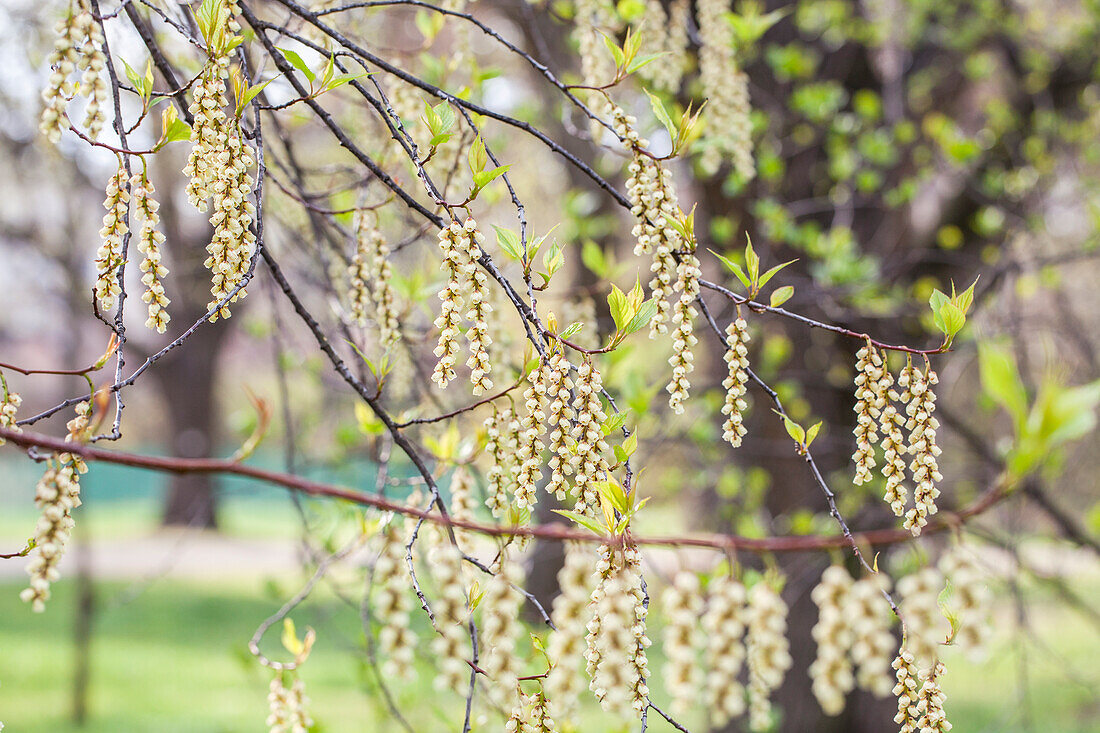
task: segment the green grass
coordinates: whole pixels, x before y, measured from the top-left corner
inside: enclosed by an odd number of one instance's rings
[[[87,727],[79,728],[70,723],[71,696],[73,584],[64,580],[56,585],[55,596],[44,615],[33,614],[16,598],[21,584],[0,584],[0,718],[13,733],[153,733],[263,731],[268,675],[246,656],[245,643],[258,623],[279,605],[274,593],[261,582],[195,584],[162,580],[135,594],[136,587],[115,583],[99,585]],[[360,662],[358,621],[355,610],[323,591],[293,615],[300,626],[314,625],[320,638],[303,673],[321,731],[397,731],[373,691],[372,678]],[[957,731],[1010,733],[1022,730],[1016,689],[1017,658],[1013,645],[1003,639],[989,661],[979,664],[963,661],[954,650],[947,651],[948,676],[945,682],[949,713]],[[1088,708],[1092,693],[1064,665],[1029,646],[1032,715],[1043,733],[1097,733],[1097,710]],[[1075,667],[1095,677],[1095,661],[1100,651],[1094,630],[1072,611],[1040,603],[1041,640]],[[462,700],[454,693],[437,693],[430,687],[431,672],[425,663],[415,684],[393,686],[403,712],[424,731],[452,730]],[[602,717],[586,716],[585,731],[613,730]],[[653,648],[655,673],[660,673],[659,644]],[[493,719],[482,730],[496,730]],[[277,629],[268,647],[277,643]]]

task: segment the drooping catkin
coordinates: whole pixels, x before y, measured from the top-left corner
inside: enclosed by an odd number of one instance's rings
[[[878,439],[878,419],[886,403],[886,392],[882,389],[883,383],[884,365],[878,350],[868,342],[857,353],[855,385],[856,404],[853,409],[856,413],[857,421],[853,432],[856,439],[856,450],[852,457],[856,467],[853,482],[857,485],[872,481],[872,471],[876,465],[875,454],[875,445]]]
[[[470,354],[467,364],[470,368],[474,394],[480,394],[492,388],[492,382],[488,377],[491,370],[487,350],[491,342],[486,321],[491,306],[486,301],[485,275],[476,268],[476,261],[481,255],[483,236],[472,218],[468,218],[462,226],[456,221],[439,232],[439,241],[443,256],[442,268],[447,272],[448,282],[440,292],[441,312],[434,323],[441,332],[435,354],[439,358],[431,379],[442,389],[455,377],[454,367],[457,362],[458,336],[460,329],[462,307],[467,306],[465,316],[471,323],[466,335],[469,345]]]
[[[955,644],[975,658],[980,658],[992,633],[993,627],[990,616],[993,601],[992,592],[985,582],[986,575],[978,565],[971,551],[961,545],[955,547],[940,558],[938,568],[950,583],[952,592],[947,604],[950,611],[955,615],[957,623],[954,639]]]
[[[886,581],[876,576],[859,579],[853,585],[849,594],[848,614],[852,631],[851,659],[856,667],[856,681],[859,687],[878,697],[890,695],[893,683],[890,672],[891,661],[896,651],[896,642],[891,630],[893,613],[887,600],[881,593]]]
[[[792,662],[789,652],[789,643],[786,637],[788,607],[776,591],[764,580],[753,586],[749,594],[747,644],[747,660],[749,672],[749,728],[755,731],[768,729],[772,722],[770,696],[780,685]]]
[[[582,653],[585,649],[586,625],[586,612],[590,599],[589,579],[592,574],[593,554],[584,543],[568,542],[565,547],[565,562],[557,577],[561,593],[553,601],[551,616],[554,626],[548,640],[548,655],[553,665],[545,684],[546,695],[551,699],[559,715],[568,718],[575,709],[578,696],[583,686],[583,679],[578,668]]]
[[[576,394],[573,405],[575,413],[575,423],[572,434],[575,452],[571,459],[575,475],[574,480],[576,500],[576,511],[583,513],[590,508],[594,509],[599,503],[595,482],[605,475],[608,467],[605,454],[608,448],[601,428],[606,416],[600,397],[602,386],[602,375],[590,358],[586,358],[578,368],[575,389]]]
[[[518,621],[524,597],[518,588],[523,582],[523,574],[519,565],[508,552],[502,550],[496,574],[492,576],[486,585],[484,595],[479,605],[483,614],[479,640],[482,650],[481,665],[492,684],[497,700],[505,701],[515,694],[522,663],[516,652],[516,644],[519,627]]]
[[[936,432],[940,424],[933,414],[935,407],[935,397],[932,387],[939,381],[936,373],[929,367],[923,372],[909,365],[899,377],[899,385],[905,390],[902,397],[906,404],[907,421],[906,428],[910,431],[908,451],[913,458],[910,464],[914,486],[914,505],[906,514],[904,525],[915,536],[919,535],[929,516],[937,512],[935,501],[940,493],[935,484],[943,479],[938,469],[938,457],[941,451],[936,441]]]
[[[576,443],[572,434],[575,413],[570,401],[573,382],[569,375],[569,366],[567,360],[562,353],[558,352],[550,356],[545,396],[548,404],[546,410],[549,431],[548,439],[550,479],[546,487],[547,492],[554,495],[560,500],[565,500],[567,493],[567,476],[573,472],[572,458]]]
[[[131,181],[131,190],[135,216],[141,223],[137,245],[143,257],[140,267],[142,274],[142,282],[146,288],[141,298],[148,306],[148,317],[145,326],[163,334],[170,319],[167,308],[170,302],[165,293],[163,278],[169,273],[162,261],[161,245],[165,242],[165,235],[156,228],[159,223],[159,204],[153,197],[155,190],[144,166],[140,173],[135,173]]]
[[[739,447],[747,430],[744,426],[744,413],[748,406],[744,398],[747,390],[749,364],[747,347],[750,339],[746,321],[739,315],[727,326],[726,333],[728,347],[723,358],[728,366],[728,374],[721,384],[726,391],[722,412],[726,417],[723,427],[723,438],[734,447]]]
[[[589,624],[587,659],[591,679],[590,688],[605,710],[624,719],[639,718],[648,704],[648,664],[646,649],[651,644],[646,634],[646,610],[640,572],[640,555],[635,547],[624,547],[618,554],[598,563],[596,573],[598,583],[592,597],[593,617]]]
[[[473,219],[467,219],[464,228],[470,234],[468,239],[471,268],[469,272],[468,303],[466,318],[470,324],[466,334],[469,350],[469,356],[466,363],[471,371],[472,394],[479,395],[492,389],[493,383],[489,376],[492,369],[488,351],[493,341],[489,334],[488,320],[493,309],[487,298],[486,275],[475,264],[482,254],[481,248],[484,238]]]
[[[755,175],[752,147],[748,77],[739,67],[735,59],[733,29],[724,16],[730,11],[729,0],[698,0],[696,6],[700,40],[699,65],[703,96],[707,101],[707,123],[702,136],[703,152],[698,162],[705,173],[713,175],[727,157],[732,157],[733,167],[743,180],[750,181]]]
[[[924,666],[937,656],[936,651],[939,644],[946,640],[948,628],[938,604],[938,598],[944,587],[944,577],[937,568],[929,566],[904,577],[898,582],[897,589],[901,597],[900,608],[906,627],[906,645],[920,665]]]
[[[613,3],[608,0],[577,0],[574,9],[575,26],[572,36],[577,45],[580,62],[582,82],[585,86],[597,87],[611,83],[615,74],[614,64],[604,45],[602,33],[615,25],[616,12]],[[608,102],[604,96],[595,92],[590,92],[586,101],[595,114],[602,117],[606,116]],[[590,127],[593,138],[598,140],[603,132],[603,127],[593,121]]]
[[[669,406],[677,415],[684,412],[683,402],[687,399],[690,386],[688,376],[694,369],[694,357],[693,348],[698,341],[693,332],[693,321],[696,311],[693,305],[699,293],[699,280],[701,273],[698,260],[693,252],[682,252],[676,268],[677,278],[673,289],[680,294],[673,308],[673,353],[668,362],[673,368],[671,379],[665,390],[669,393]]]
[[[76,91],[70,77],[77,70],[82,71],[79,90],[88,100],[83,124],[90,140],[96,140],[105,124],[109,90],[105,77],[106,57],[102,49],[104,39],[100,25],[95,19],[87,0],[70,1],[67,16],[56,25],[57,37],[47,63],[51,69],[43,95],[44,107],[40,119],[40,131],[53,143],[57,143],[66,125],[65,113],[68,101]]]
[[[485,451],[491,462],[486,474],[487,492],[486,505],[496,519],[506,515],[510,501],[509,487],[515,482],[518,473],[517,456],[520,439],[520,425],[511,406],[500,408],[493,402],[491,415],[484,422],[487,437]]]
[[[818,585],[811,591],[811,597],[819,610],[818,620],[811,632],[817,647],[817,656],[808,669],[812,684],[812,691],[826,715],[834,716],[843,711],[847,695],[854,687],[855,681],[851,662],[848,653],[853,641],[852,620],[850,613],[850,603],[853,581],[847,570],[838,565],[832,565],[825,570]]]
[[[229,54],[215,47],[209,49],[209,56],[197,84],[193,88],[193,98],[189,109],[193,118],[191,140],[192,146],[187,163],[183,171],[189,178],[186,190],[189,202],[200,211],[206,211],[222,166],[226,163],[223,153],[225,149],[227,127],[225,81],[229,74]],[[228,10],[223,7],[219,23],[226,27],[229,19]]]
[[[900,401],[900,395],[893,387],[894,379],[885,363],[880,383],[886,388],[887,398],[879,416],[879,425],[881,433],[881,446],[884,451],[884,463],[882,467],[882,475],[886,478],[883,498],[889,504],[894,515],[898,517],[904,516],[906,504],[908,500],[908,491],[905,485],[906,463],[904,456],[908,450],[902,431],[904,420],[893,403]]]
[[[29,587],[21,592],[20,599],[31,604],[34,612],[42,612],[51,595],[50,585],[60,578],[58,567],[74,525],[71,511],[81,505],[79,477],[88,470],[83,458],[67,452],[59,452],[47,460],[47,468],[36,487],[35,504],[41,513],[35,528],[34,548],[26,568],[29,578]],[[91,411],[90,403],[84,400],[75,407],[75,417],[68,422],[66,442],[77,443],[86,441]]]
[[[952,729],[952,724],[947,720],[943,705],[946,697],[941,688],[939,680],[945,672],[945,665],[941,662],[937,661],[931,668],[921,671],[920,678],[922,683],[919,693],[918,711],[920,715],[916,723],[920,733],[946,733]]]
[[[612,108],[612,118],[615,129],[631,152],[631,161],[628,167],[627,194],[635,221],[632,233],[636,240],[635,255],[650,254],[654,258],[650,268],[653,275],[649,285],[657,309],[650,323],[650,338],[667,331],[672,311],[673,282],[676,277],[677,265],[672,253],[681,251],[684,247],[683,237],[669,222],[680,218],[680,209],[670,175],[660,163],[644,153],[647,141],[641,138],[635,128],[636,120],[617,106]]]
[[[898,702],[898,712],[894,718],[894,722],[900,726],[900,733],[921,733],[918,721],[920,717],[918,669],[914,656],[907,648],[902,647],[891,665],[896,672],[896,683],[892,691]]]
[[[639,75],[648,81],[654,89],[671,93],[679,89],[687,64],[688,31],[690,16],[690,0],[672,0],[666,13],[663,3],[658,0],[647,0],[643,21],[639,30],[643,41],[643,54],[662,54],[656,59],[639,70]]]
[[[437,689],[461,690],[468,680],[470,669],[466,661],[470,651],[470,641],[466,626],[468,607],[461,566],[462,558],[460,550],[452,544],[442,544],[432,550],[432,567],[438,591],[432,607],[435,617],[438,634],[431,640],[430,649],[438,664],[438,673],[434,683]]]
[[[697,650],[701,645],[701,637],[698,624],[703,605],[699,577],[693,573],[681,570],[662,594],[662,603],[667,620],[663,633],[664,650],[667,660],[664,670],[665,689],[672,699],[672,709],[681,714],[691,710],[697,703],[700,686]]]
[[[412,658],[417,639],[410,626],[410,615],[413,605],[405,559],[404,520],[394,518],[382,534],[382,546],[373,570],[373,584],[377,591],[375,613],[380,623],[379,644],[384,659],[382,669],[384,676],[405,680],[413,679],[416,673]]]
[[[459,465],[453,471],[450,483],[450,499],[449,508],[451,517],[456,520],[463,521],[471,521],[475,520],[476,502],[474,496],[474,485],[473,478],[465,465]],[[455,528],[455,536],[464,546],[474,538],[473,533],[461,528]]]
[[[372,211],[362,210],[356,212],[354,219],[356,238],[356,250],[348,269],[350,283],[349,299],[352,318],[359,326],[365,326],[369,315],[373,317],[378,333],[378,342],[384,348],[396,343],[400,337],[400,324],[396,306],[396,296],[392,281],[392,268],[389,261],[390,248],[378,225],[378,215]]]
[[[720,576],[713,579],[709,585],[707,607],[702,619],[702,624],[707,640],[705,659],[707,673],[706,686],[706,704],[716,726],[722,726],[745,713],[745,691],[738,679],[746,654],[743,636],[745,630],[747,594],[743,585],[734,578],[727,576]]]
[[[307,733],[315,723],[305,710],[310,700],[305,694],[303,681],[297,675],[293,675],[294,679],[290,686],[286,687],[285,678],[291,674],[281,670],[271,681],[268,698],[270,713],[266,721],[271,733]]]
[[[544,358],[527,376],[529,384],[524,393],[525,409],[520,426],[519,448],[516,456],[518,471],[514,495],[517,508],[526,509],[535,506],[537,485],[542,476],[542,464],[543,436],[546,431],[546,386],[551,380],[550,369]]]
[[[117,298],[121,291],[121,287],[118,281],[123,261],[123,238],[129,230],[128,219],[130,195],[128,178],[122,159],[119,157],[119,166],[116,172],[108,181],[105,192],[106,197],[102,205],[106,211],[100,233],[102,244],[97,253],[95,262],[97,277],[95,285],[95,294],[101,310],[107,312],[113,309]]]

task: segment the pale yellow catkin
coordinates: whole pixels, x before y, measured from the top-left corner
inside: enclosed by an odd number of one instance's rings
[[[102,242],[95,259],[96,272],[95,295],[102,313],[112,310],[121,291],[119,277],[123,264],[123,238],[129,230],[128,219],[130,197],[129,182],[123,162],[120,157],[117,171],[107,182],[103,206],[106,211],[100,233]]]
[[[908,417],[906,428],[910,431],[908,451],[913,458],[910,464],[914,485],[913,506],[906,514],[904,525],[914,536],[919,535],[928,518],[937,512],[936,499],[940,493],[936,485],[943,478],[938,469],[938,457],[941,452],[935,435],[940,424],[933,414],[935,407],[935,395],[932,388],[939,381],[936,373],[929,367],[923,372],[909,365],[899,378],[899,384],[905,391],[902,397],[907,403],[906,412]]]
[[[572,433],[575,414],[571,401],[571,393],[575,384],[569,375],[569,365],[564,355],[559,352],[553,354],[549,360],[549,378],[546,384],[547,415],[549,432],[548,439],[550,479],[546,486],[546,491],[561,500],[566,499],[568,484],[567,476],[573,472],[572,456],[576,453],[577,449]]]
[[[608,465],[605,456],[608,446],[604,437],[602,425],[607,418],[599,395],[602,388],[602,374],[590,359],[585,359],[578,368],[575,386],[574,412],[576,416],[572,434],[575,450],[570,459],[573,467],[576,504],[575,510],[579,512],[595,511],[599,501],[595,487],[597,481],[606,476]]]
[[[768,730],[772,723],[770,694],[779,687],[792,662],[786,636],[788,607],[776,591],[764,580],[752,587],[749,595],[747,645],[747,659],[749,671],[749,728],[754,731]]]
[[[855,679],[848,652],[853,642],[853,634],[851,626],[850,603],[853,581],[847,570],[838,565],[832,565],[825,570],[818,585],[811,591],[811,597],[819,611],[818,621],[810,631],[817,646],[817,654],[808,671],[812,682],[812,691],[823,711],[830,716],[837,715],[844,710],[847,694],[855,687]]]
[[[376,596],[375,613],[380,623],[379,640],[380,650],[384,658],[382,670],[386,677],[408,680],[415,677],[414,652],[416,645],[416,637],[410,625],[410,616],[413,606],[413,598],[409,585],[409,577],[405,561],[404,520],[393,518],[382,534],[382,546],[374,567],[373,582],[377,592]]]
[[[491,407],[492,413],[484,422],[487,437],[485,451],[491,463],[486,473],[487,491],[486,505],[496,519],[506,516],[510,503],[510,487],[516,482],[519,467],[517,461],[520,438],[520,426],[510,405],[499,409],[494,402]]]
[[[906,645],[918,663],[922,668],[935,659],[938,646],[946,640],[950,627],[942,614],[938,602],[939,596],[944,587],[944,577],[937,568],[929,566],[904,577],[898,582],[897,589],[901,597],[900,609],[906,625]]]
[[[856,426],[853,431],[856,439],[856,450],[852,457],[856,467],[853,482],[857,485],[873,480],[872,471],[876,465],[875,454],[875,447],[878,437],[878,419],[886,403],[886,394],[881,389],[884,367],[882,359],[877,349],[868,342],[857,352],[855,386],[856,403],[853,409],[856,413]]]
[[[520,629],[519,618],[524,597],[519,589],[524,580],[522,571],[515,559],[506,551],[501,551],[496,574],[491,577],[485,587],[485,592],[479,605],[482,615],[482,621],[479,639],[482,651],[481,664],[492,686],[493,698],[503,703],[514,695],[522,667],[522,662],[516,651],[518,633]]]
[[[164,333],[170,320],[167,308],[170,302],[165,293],[163,279],[169,272],[163,261],[161,246],[165,241],[165,235],[156,229],[160,221],[159,212],[159,204],[153,197],[155,190],[144,167],[140,173],[135,173],[131,181],[132,200],[136,218],[142,223],[138,236],[138,248],[143,256],[140,266],[145,291],[142,295],[142,300],[148,305],[148,316],[145,326],[160,333]]]
[[[718,576],[713,579],[708,588],[707,608],[702,618],[702,624],[707,640],[705,655],[706,677],[706,703],[716,726],[721,726],[745,713],[745,689],[738,679],[745,659],[746,653],[743,637],[747,620],[746,609],[747,594],[743,585],[734,578],[727,576]]]
[[[545,683],[546,694],[552,700],[558,714],[566,718],[571,717],[577,706],[578,695],[583,688],[583,678],[578,667],[585,645],[587,612],[590,596],[589,581],[595,556],[589,547],[581,543],[570,542],[565,545],[565,562],[557,577],[561,593],[553,601],[551,613],[554,629],[550,634],[547,649],[549,657],[553,665]]]
[[[726,329],[728,347],[723,358],[728,366],[728,374],[721,384],[726,391],[722,412],[726,417],[723,427],[723,439],[735,447],[739,447],[747,431],[744,425],[744,414],[748,406],[745,398],[749,377],[748,370],[749,366],[747,345],[750,339],[746,321],[739,314]]]
[[[290,674],[281,670],[271,681],[268,697],[270,713],[266,721],[271,733],[307,733],[315,723],[305,709],[310,700],[306,696],[301,678],[295,675],[290,687],[286,686],[284,677]]]
[[[681,714],[688,712],[697,704],[700,691],[699,666],[697,656],[702,640],[698,624],[703,607],[700,581],[696,574],[686,571],[679,571],[661,597],[667,623],[663,631],[663,648],[667,659],[664,669],[665,690],[672,699],[672,710]]]
[[[438,633],[432,639],[430,648],[439,668],[434,682],[437,689],[460,691],[468,681],[470,670],[467,661],[470,654],[470,639],[466,625],[468,614],[468,607],[461,564],[463,559],[460,550],[452,544],[443,544],[433,549],[431,565],[438,590],[432,606]]]

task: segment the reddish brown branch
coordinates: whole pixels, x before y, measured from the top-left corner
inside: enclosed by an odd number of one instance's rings
[[[310,495],[339,499],[491,536],[524,536],[563,541],[567,540],[619,544],[623,539],[597,536],[587,531],[556,524],[515,527],[461,520],[401,504],[383,497],[222,459],[181,458],[140,455],[70,443],[62,439],[35,433],[21,433],[0,427],[0,438],[24,448],[35,447],[57,452],[67,451],[88,460],[172,473],[212,473],[244,476]],[[797,535],[756,538],[717,534],[701,534],[690,536],[672,536],[630,537],[630,541],[639,545],[677,547],[695,547],[726,551],[771,552],[799,552],[824,550],[848,546],[849,542],[843,535]],[[1011,482],[1003,476],[972,503],[956,513],[944,513],[924,528],[923,534],[930,534],[954,527],[988,510],[1010,494]],[[879,546],[910,541],[914,537],[906,530],[893,527],[852,533],[858,542]]]

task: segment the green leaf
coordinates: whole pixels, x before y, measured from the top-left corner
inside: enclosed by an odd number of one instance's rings
[[[606,257],[601,247],[590,239],[586,239],[583,243],[581,253],[581,259],[583,264],[592,272],[600,278],[606,278],[609,274],[609,269]]]
[[[303,73],[312,85],[316,78],[315,74],[310,70],[308,66],[298,53],[292,50],[281,48],[276,48],[293,67]]]
[[[648,325],[657,312],[658,305],[655,299],[650,299],[642,304],[634,315],[622,330],[625,335],[630,335],[648,326]]]
[[[668,52],[663,51],[635,58],[627,67],[625,71],[629,74],[632,74],[661,57],[667,55]]]
[[[273,78],[260,84],[248,87],[241,96],[239,107],[241,110],[246,106],[268,85],[275,79]]]
[[[943,305],[940,312],[944,325],[944,331],[950,340],[964,327],[966,318],[962,311],[954,303],[948,302]]]
[[[608,530],[598,524],[590,518],[586,516],[570,510],[552,510],[556,513],[574,522],[600,536],[607,534]]]
[[[474,175],[484,170],[488,162],[488,155],[483,140],[479,134],[470,146],[467,157],[470,170]]]
[[[813,443],[819,432],[823,423],[819,421],[809,428],[806,432],[805,444],[807,448]]]
[[[594,482],[597,492],[608,500],[611,504],[613,508],[621,514],[627,513],[630,509],[629,500],[622,486],[616,480],[602,480]]]
[[[616,64],[616,68],[622,68],[625,61],[623,50],[618,46],[610,36],[603,34],[603,39],[606,46],[611,53]]]
[[[753,247],[751,241],[751,237],[747,237],[747,242],[745,250],[745,259],[749,277],[754,292],[759,290],[759,272],[760,260]]]
[[[980,379],[983,390],[988,397],[1008,411],[1015,421],[1017,435],[1021,432],[1027,416],[1028,400],[1026,389],[1019,374],[1015,360],[1007,346],[984,341],[978,341],[978,350]]]
[[[547,275],[551,277],[564,265],[564,257],[561,245],[555,241],[548,250],[544,253],[543,260],[543,264],[547,271]]]
[[[521,241],[518,234],[510,230],[494,225],[497,236],[498,243],[504,252],[518,261],[522,259]]]
[[[643,89],[649,100],[654,113],[657,118],[669,133],[670,139],[675,139],[677,134],[676,128],[663,103],[659,97],[651,93],[647,90]]]
[[[751,289],[751,281],[746,275],[743,269],[738,264],[727,257],[718,253],[713,250],[708,250],[713,254],[736,276],[746,289]]]
[[[560,338],[568,339],[581,331],[584,325],[582,322],[573,322],[567,327],[565,331],[560,334]]]
[[[511,164],[500,166],[488,171],[480,171],[473,174],[473,180],[475,188],[481,189],[493,181],[502,176],[510,169]]]
[[[939,331],[946,333],[946,329],[941,311],[944,304],[948,303],[950,300],[946,294],[935,288],[929,300],[929,304],[933,313],[934,319],[934,323]]]
[[[778,288],[771,294],[770,301],[771,307],[778,307],[789,300],[794,295],[794,287],[789,285]]]
[[[284,617],[283,631],[281,641],[285,649],[291,654],[296,657],[304,651],[304,645],[297,635],[295,625],[292,619]]]
[[[761,288],[765,287],[770,280],[781,270],[797,261],[796,259],[775,266],[771,268],[760,277],[759,287]]]
[[[341,86],[356,80],[367,77],[375,72],[364,72],[359,74],[345,74],[337,76],[330,80],[328,84],[324,87],[324,91],[331,91]]]
[[[607,297],[610,313],[617,330],[622,332],[630,315],[629,311],[627,298],[625,294],[617,285],[612,284],[612,291]]]
[[[801,446],[806,444],[806,433],[804,428],[799,424],[795,422],[785,415],[776,411],[782,417],[785,428],[791,438]]]
[[[634,430],[624,441],[621,448],[628,457],[632,456],[636,452],[638,445],[638,431]]]

